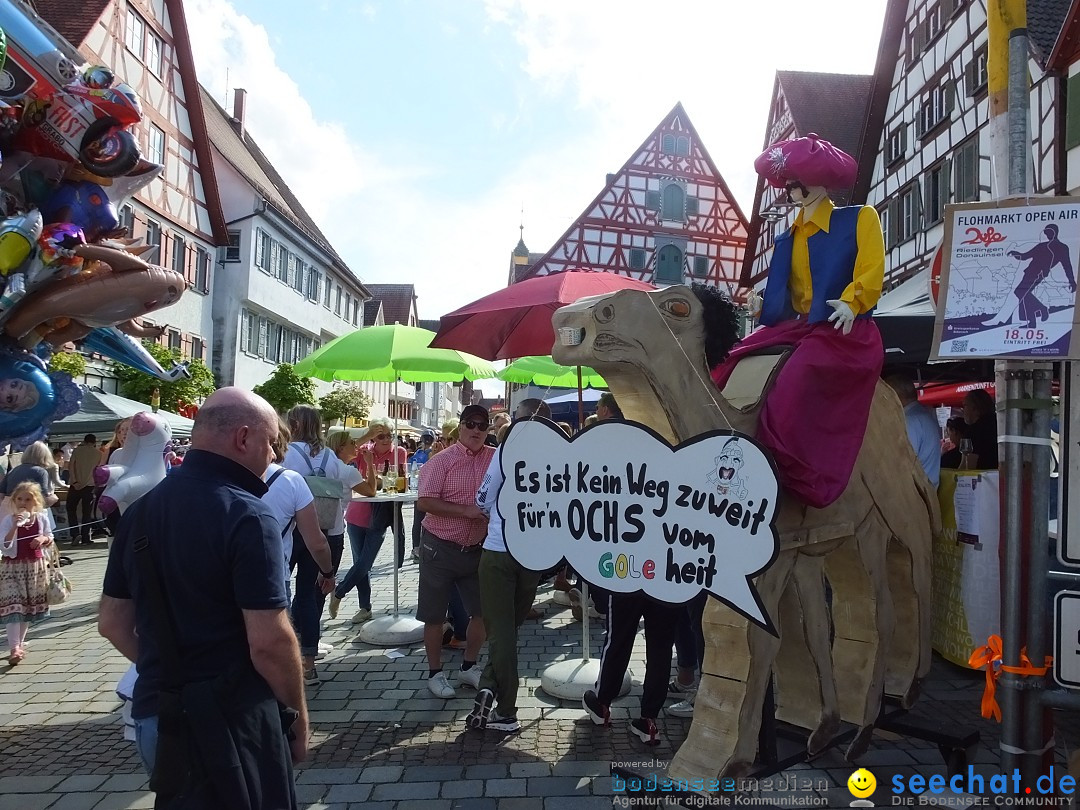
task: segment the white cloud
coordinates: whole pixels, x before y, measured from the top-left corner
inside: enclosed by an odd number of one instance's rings
[[[411,154],[375,153],[333,118],[333,111],[313,110],[299,86],[277,65],[272,39],[262,25],[238,13],[226,0],[189,0],[187,7],[200,79],[221,101],[225,84],[249,90],[247,127],[352,269],[366,282],[414,282],[422,317],[436,318],[505,284],[510,252],[517,240],[520,209],[524,205],[525,239],[532,251],[547,250],[602,188],[606,173],[616,171],[677,101],[682,101],[711,155],[746,212],[752,202],[752,161],[761,148],[775,69],[871,71],[885,0],[834,0],[826,13],[812,13],[822,6],[787,0],[764,3],[616,0],[483,0],[486,21],[479,32],[453,26],[462,48],[484,48],[483,37],[511,37],[519,46],[521,63],[498,66],[512,75],[520,97],[483,119],[462,118],[461,126],[485,125],[495,131],[516,132],[540,98],[566,115],[530,124],[550,129],[546,150],[522,152],[511,170],[484,176],[478,193],[440,191],[435,182],[447,169]],[[349,77],[339,72],[340,48],[327,47],[325,72],[347,92]],[[368,2],[359,11],[365,18],[390,13]],[[455,92],[432,76],[432,92]]]

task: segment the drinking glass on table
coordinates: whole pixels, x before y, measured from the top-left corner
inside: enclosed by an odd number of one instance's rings
[[[961,460],[960,469],[966,470],[971,469],[970,464],[970,457],[973,453],[973,441],[969,438],[963,438],[960,442],[959,448],[961,456]]]

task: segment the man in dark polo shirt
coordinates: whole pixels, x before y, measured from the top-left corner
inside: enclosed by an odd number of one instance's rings
[[[425,624],[424,639],[429,666],[428,690],[437,697],[454,698],[455,690],[441,669],[443,626],[452,589],[456,586],[470,618],[462,668],[456,679],[476,690],[482,673],[475,662],[486,636],[481,609],[478,569],[483,541],[487,531],[487,515],[476,506],[476,494],[496,449],[485,444],[489,422],[487,410],[479,405],[467,405],[461,414],[458,442],[433,456],[421,469],[418,491],[417,508],[425,513],[422,527],[417,619]]]
[[[308,731],[299,648],[286,613],[282,541],[275,522],[260,498],[267,488],[260,478],[273,456],[271,444],[278,434],[278,417],[263,399],[237,388],[223,388],[211,395],[197,414],[185,463],[124,513],[109,557],[99,615],[99,632],[139,668],[132,709],[139,752],[158,787],[165,774],[190,774],[172,796],[159,795],[157,807],[218,808],[237,803],[225,800],[220,783],[206,771],[223,766],[218,752],[223,739],[236,748],[228,788],[238,785],[252,809],[279,810],[296,807],[291,763],[306,759]],[[161,689],[183,687],[183,694],[213,683],[212,715],[223,719],[215,730],[193,721],[187,729],[199,753],[193,765],[166,754],[163,735],[159,758],[158,718]],[[165,670],[162,640],[147,583],[139,566],[149,553],[175,633],[180,673]],[[297,711],[291,743],[284,736],[278,702]],[[144,536],[150,550],[135,551]]]

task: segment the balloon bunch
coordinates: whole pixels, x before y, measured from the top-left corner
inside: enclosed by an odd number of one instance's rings
[[[0,442],[20,447],[41,437],[50,423],[79,409],[81,391],[66,375],[46,373],[44,360],[71,342],[93,337],[94,349],[170,380],[187,373],[182,365],[167,373],[132,337],[158,337],[164,328],[142,326],[134,319],[177,302],[186,287],[184,276],[166,268],[148,264],[141,256],[157,247],[129,239],[117,216],[117,205],[159,175],[163,167],[143,159],[131,129],[143,119],[137,94],[105,67],[73,64],[58,43],[10,0],[0,0],[0,177]]]

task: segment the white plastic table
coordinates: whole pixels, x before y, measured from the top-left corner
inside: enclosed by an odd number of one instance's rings
[[[423,639],[424,624],[414,618],[399,615],[399,583],[397,553],[397,533],[399,529],[399,511],[395,509],[392,528],[394,549],[393,554],[393,609],[391,615],[371,619],[362,625],[359,634],[360,640],[373,645],[380,646],[415,643]],[[414,505],[418,497],[416,493],[380,492],[373,496],[352,495],[352,502],[382,503],[387,502]]]

